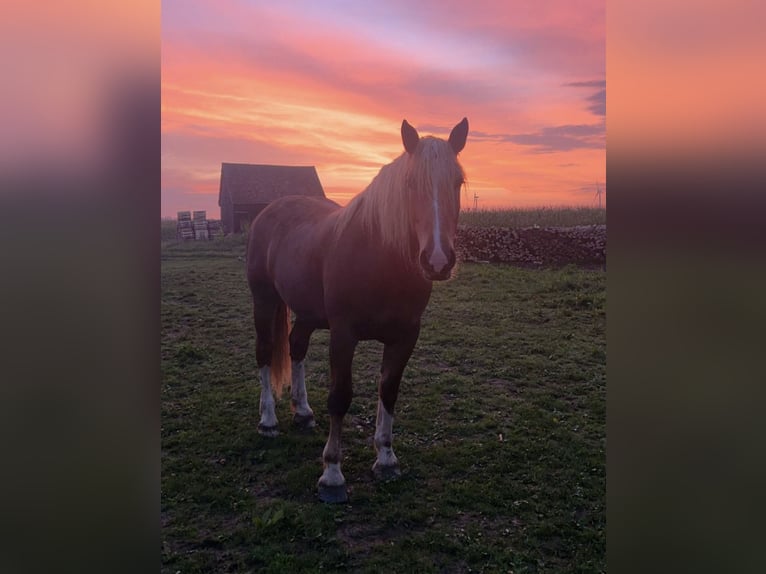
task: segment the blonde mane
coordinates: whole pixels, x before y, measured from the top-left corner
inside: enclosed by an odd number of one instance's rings
[[[431,202],[434,185],[447,184],[451,190],[456,182],[465,180],[465,174],[448,142],[431,136],[421,137],[414,154],[403,153],[391,163],[383,166],[369,185],[341,210],[335,227],[336,237],[340,237],[342,233],[352,221],[356,221],[364,231],[378,237],[382,244],[398,252],[406,259],[412,259],[410,239],[413,227],[413,200],[425,197]],[[438,199],[444,207],[457,213],[459,209],[459,194],[442,193]]]

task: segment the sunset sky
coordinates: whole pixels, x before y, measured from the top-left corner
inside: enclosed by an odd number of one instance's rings
[[[207,209],[209,217],[219,217],[218,194],[221,162],[315,166],[327,196],[343,204],[365,188],[380,168],[403,152],[399,129],[404,117],[423,135],[447,136],[450,129],[466,115],[470,124],[468,142],[460,157],[469,181],[462,206],[471,207],[476,192],[480,208],[576,205],[596,205],[596,184],[605,190],[605,2],[564,0],[530,2],[502,0],[346,1],[162,1],[162,216],[175,216],[177,210]]]

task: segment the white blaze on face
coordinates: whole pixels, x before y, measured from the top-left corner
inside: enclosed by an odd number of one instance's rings
[[[433,250],[429,258],[429,263],[436,273],[440,273],[448,264],[448,259],[443,251],[441,241],[441,235],[439,207],[439,202],[438,187],[435,183],[433,186],[433,205],[434,213],[433,236]]]

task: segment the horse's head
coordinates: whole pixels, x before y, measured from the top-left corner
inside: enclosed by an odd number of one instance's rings
[[[468,122],[465,118],[453,128],[447,141],[429,136],[420,138],[416,130],[404,119],[401,130],[404,147],[409,157],[406,180],[412,222],[418,246],[418,261],[425,277],[430,280],[444,280],[449,278],[456,261],[454,243],[460,206],[460,190],[466,177],[456,157],[465,145],[468,131]]]

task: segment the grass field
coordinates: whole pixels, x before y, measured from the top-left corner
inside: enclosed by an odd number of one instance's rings
[[[461,210],[459,224],[475,227],[502,227],[519,228],[532,227],[536,225],[543,227],[567,227],[583,225],[606,224],[606,210],[602,208],[580,207],[540,207],[542,208],[482,210],[473,211]]]
[[[277,403],[281,436],[271,440],[257,435],[258,401],[251,309],[243,270],[242,243],[215,242],[162,245],[162,504],[162,572],[287,572],[605,572],[605,273],[575,269],[527,270],[505,266],[462,264],[454,281],[435,285],[419,342],[403,379],[394,427],[394,446],[404,473],[398,481],[379,483],[372,476],[376,392],[381,346],[373,342],[359,344],[354,364],[355,396],[344,426],[344,473],[349,485],[350,504],[332,506],[319,503],[315,491],[329,421],[325,411],[327,376],[327,332],[315,332],[307,359],[308,396],[317,416],[317,430],[307,433],[291,429],[288,398]]]

